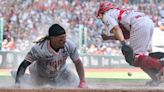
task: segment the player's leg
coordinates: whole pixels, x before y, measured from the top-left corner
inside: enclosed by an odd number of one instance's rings
[[[150,76],[152,80],[146,82],[146,86],[158,86],[161,82],[159,78],[155,76],[157,75],[156,74],[160,71],[159,70],[153,69],[149,69],[145,70],[147,69],[141,69]]]
[[[164,53],[162,52],[151,52],[153,53],[149,53],[149,56],[160,59],[159,61],[163,66],[164,64]]]
[[[65,69],[59,73],[58,77],[54,80],[56,80],[55,83],[56,81],[56,86],[59,87],[72,87],[77,88],[79,83],[79,78],[78,77],[71,69],[67,68]]]
[[[163,52],[151,52],[153,53],[149,53],[149,56],[160,59],[159,62],[164,66],[164,54]],[[162,74],[163,76],[164,68],[163,66],[163,68],[161,68],[158,74],[155,75],[159,78],[163,77]]]
[[[154,30],[154,26],[152,25],[154,25],[152,21],[148,19],[142,20],[140,22],[136,23],[136,25],[137,27],[132,28],[133,30],[131,31],[130,44],[133,49],[135,54],[136,54],[134,61],[132,65],[134,66],[141,67],[141,69],[147,73],[152,79],[153,81],[155,78],[154,79],[155,75],[156,74],[149,74],[149,73],[154,71],[151,69],[154,69],[158,71],[160,71],[160,70],[163,66],[159,61],[159,60],[160,59],[156,58],[146,55],[146,53],[150,44],[152,36]],[[148,73],[147,70],[150,70]],[[142,22],[145,21],[146,23]],[[158,73],[157,71],[156,73]]]
[[[151,86],[157,86],[162,82],[161,79],[163,72],[163,68],[161,65],[161,60],[158,59],[160,59],[164,57],[164,53],[160,52],[153,52],[155,53],[150,53],[149,56],[151,56],[153,59],[156,58],[156,60],[152,62],[154,62],[154,63],[150,62],[152,63],[148,62],[151,64],[149,64],[146,63],[140,62],[141,63],[140,66],[139,64],[140,68],[142,63],[142,67],[143,67],[142,70],[150,76],[152,80],[147,82],[146,81],[146,85]],[[158,67],[162,67],[162,68],[159,68],[157,69],[158,66],[154,67],[153,64],[157,64],[156,63],[160,63],[160,66]],[[148,60],[148,61],[152,61],[150,60],[152,59]],[[159,61],[157,62],[155,61],[157,60]],[[136,62],[138,63],[139,61]],[[151,57],[147,57],[149,58]],[[146,59],[145,61],[147,61]],[[149,66],[150,65],[152,66]]]
[[[79,82],[79,78],[78,77],[71,69],[67,68],[66,69],[62,74],[62,77],[63,81],[67,84],[65,85],[69,85],[71,87],[78,87]]]
[[[29,67],[30,80],[30,84],[33,86],[37,87],[45,85],[49,83],[49,79],[48,78],[44,78],[39,76],[37,70],[36,72],[36,68],[35,63],[32,63]]]
[[[164,58],[164,53],[162,52],[151,52],[153,53],[149,53],[149,56],[160,59]]]
[[[160,59],[154,58],[147,55],[136,55],[136,58],[133,64],[135,66],[141,67],[143,69],[153,69],[151,68],[155,69],[160,70],[163,66],[161,62],[160,63]]]
[[[136,23],[135,22],[135,26],[132,26],[131,34],[130,37],[129,42],[130,40],[130,44],[136,55],[135,57],[135,61],[133,65],[136,66],[138,66],[142,68],[156,68],[158,69],[162,67],[162,66],[158,61],[158,59],[151,57],[145,54],[148,54],[147,49],[148,51],[148,47],[149,48],[153,33],[154,29],[154,25],[152,21],[151,20],[147,18],[143,18],[143,19]]]
[[[149,84],[147,85],[151,86],[158,86],[161,82],[161,77],[163,73],[163,64],[162,64],[160,59],[152,57],[145,55],[139,55],[139,57],[135,60],[137,61],[134,61],[133,65],[136,66],[141,67],[142,70],[149,75],[152,80],[145,85]]]
[[[150,53],[149,56],[145,55],[139,55],[137,59],[138,60],[136,60],[134,65],[137,66],[141,67],[143,69],[147,69],[145,70],[150,69],[154,69],[158,70],[158,77],[160,77],[163,73],[163,69],[164,61],[160,59],[164,58],[164,53],[160,52],[153,52],[155,53]]]

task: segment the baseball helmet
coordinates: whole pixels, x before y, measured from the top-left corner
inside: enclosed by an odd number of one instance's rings
[[[108,1],[103,1],[101,2],[100,3],[99,8],[97,14],[96,13],[97,18],[101,13],[104,13],[109,10],[114,8],[115,7],[114,4]]]

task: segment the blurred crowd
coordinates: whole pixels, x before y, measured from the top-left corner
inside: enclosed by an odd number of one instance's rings
[[[37,40],[47,34],[47,31],[50,25],[54,23],[58,23],[63,26],[66,30],[68,39],[70,39],[75,42],[75,43],[81,52],[82,53],[101,55],[109,55],[113,54],[118,55],[121,53],[119,49],[119,42],[115,41],[109,41],[103,42],[101,38],[100,34],[102,30],[106,30],[104,26],[95,16],[96,10],[98,7],[99,1],[103,1],[101,0],[0,0],[0,18],[4,18],[4,36],[2,44],[2,50],[9,51],[7,50],[20,51],[26,51],[30,49],[30,48],[33,44],[32,42]],[[146,2],[142,2],[139,4],[131,4],[127,1],[131,1],[129,0],[109,0],[121,7],[133,9],[144,12],[149,15],[153,20],[157,27],[158,25],[158,21],[163,18],[161,13],[163,9],[164,11],[164,5],[162,0],[158,0],[158,4],[147,2],[152,0],[141,0],[144,1],[148,1]],[[81,34],[82,38],[79,38]],[[133,0],[136,1],[138,0]]]

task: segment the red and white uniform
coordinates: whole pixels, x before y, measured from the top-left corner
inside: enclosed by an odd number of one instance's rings
[[[152,36],[154,29],[154,24],[152,20],[147,16],[144,13],[138,12],[131,10],[125,10],[117,8],[114,8],[109,10],[103,15],[103,19],[102,20],[104,24],[108,27],[108,30],[106,31],[110,32],[112,29],[114,27],[118,25],[119,25],[123,32],[130,32],[130,37],[128,38],[131,46],[136,54],[145,53],[143,54],[147,53],[147,52],[149,48]],[[121,27],[123,26],[124,28]],[[124,37],[126,38],[125,35]]]
[[[108,28],[107,32],[102,32],[104,33],[108,35],[109,35],[110,31],[116,26],[119,26],[121,29],[125,39],[129,39],[130,44],[133,50],[135,55],[135,59],[132,65],[138,67],[139,67],[151,77],[151,79],[157,81],[161,79],[157,76],[161,69],[163,69],[163,65],[160,63],[158,58],[146,55],[149,48],[150,44],[154,29],[154,24],[152,20],[147,16],[144,13],[138,12],[131,10],[125,10],[118,8],[115,7],[113,3],[106,1],[104,1],[100,3],[100,5],[99,9],[97,13],[97,17],[102,18],[102,21]],[[103,17],[101,17],[101,14],[103,14]]]

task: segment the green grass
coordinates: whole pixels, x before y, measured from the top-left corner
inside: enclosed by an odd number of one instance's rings
[[[116,80],[114,79],[120,80],[118,79],[122,80],[122,79],[126,80],[127,78],[127,80],[138,79],[144,79],[142,80],[146,79],[150,79],[148,75],[146,73],[142,72],[131,72],[132,74],[132,76],[128,76],[128,73],[127,75],[128,72],[86,72],[85,74],[87,79],[92,80],[90,79],[99,80],[103,81],[103,79],[107,80],[108,79],[112,80],[112,79]],[[11,76],[10,72],[0,72],[0,78],[10,77]]]
[[[10,76],[12,75],[8,72],[2,72],[1,71],[0,76]]]
[[[89,72],[85,73],[87,78],[105,78],[105,79],[109,78],[113,79],[111,78],[118,79],[149,79],[149,77],[146,73],[142,72],[136,72],[132,73],[132,76],[128,76],[127,72]]]
[[[87,78],[86,80],[90,82],[103,83],[107,83],[116,82],[114,83],[121,82],[134,82],[132,83],[136,82],[139,82],[149,80],[147,79],[123,79],[109,78]]]
[[[148,80],[149,78],[146,73],[142,72],[136,72],[132,73],[132,76],[128,76],[127,72],[88,72],[84,73],[86,74],[86,80],[92,83],[103,83],[101,82],[106,83],[115,82],[115,83],[119,82],[117,83],[122,82],[133,82],[131,83],[138,82]],[[12,79],[11,76],[10,72],[0,72],[0,81],[1,83],[6,82],[10,83],[10,81],[14,81],[13,77]]]

